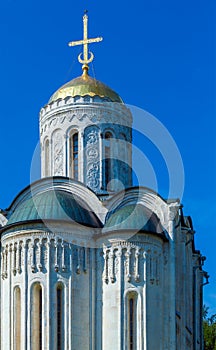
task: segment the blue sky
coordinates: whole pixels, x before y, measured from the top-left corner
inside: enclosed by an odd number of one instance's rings
[[[30,182],[30,169],[33,152],[38,142],[38,114],[41,107],[46,103],[53,92],[64,83],[81,73],[80,65],[77,61],[80,47],[67,48],[68,41],[82,39],[82,17],[84,9],[89,9],[89,29],[91,37],[99,35],[104,37],[104,42],[92,45],[95,58],[90,73],[117,91],[126,103],[140,107],[158,118],[175,140],[182,157],[185,171],[185,187],[183,199],[184,213],[192,216],[196,235],[196,246],[207,258],[205,266],[211,276],[211,284],[205,287],[205,302],[216,314],[215,263],[215,246],[216,209],[215,200],[216,189],[215,92],[216,83],[215,76],[215,6],[213,0],[203,1],[138,1],[129,2],[112,0],[106,1],[58,1],[5,0],[0,3],[0,22],[1,44],[0,50],[1,136],[0,208],[6,208],[18,192]],[[166,170],[157,151],[147,142],[137,141],[137,145],[149,159],[157,176],[159,193],[166,197],[168,184]]]

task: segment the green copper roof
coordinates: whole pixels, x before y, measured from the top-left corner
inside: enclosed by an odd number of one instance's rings
[[[81,203],[77,198],[70,193],[60,190],[49,190],[38,194],[28,199],[20,204],[12,214],[9,218],[7,225],[8,225],[20,222],[39,220],[59,220],[57,221],[65,220],[70,222],[71,220],[76,222],[82,224],[93,227],[100,227],[100,222],[94,213],[86,208],[86,205]]]
[[[116,210],[114,213],[110,214],[106,222],[104,227],[105,231],[112,230],[136,230],[150,232],[163,234],[163,229],[157,216],[153,213],[147,208],[140,204],[133,204],[127,205],[121,208]]]
[[[122,99],[121,98],[117,93],[107,86],[101,82],[91,77],[86,73],[81,76],[72,80],[61,87],[52,95],[49,101],[49,103],[53,102],[60,98],[64,99],[65,98],[71,96],[69,97],[82,96],[92,96],[90,97],[98,96],[102,98],[106,98],[106,97],[112,102],[116,102],[123,103]]]

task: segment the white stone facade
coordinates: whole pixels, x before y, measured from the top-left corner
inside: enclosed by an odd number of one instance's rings
[[[191,219],[183,216],[182,207],[178,200],[166,201],[150,189],[132,187],[132,172],[131,137],[132,117],[130,111],[121,103],[113,103],[97,96],[77,96],[56,100],[41,109],[40,120],[42,180],[35,182],[20,193],[8,209],[0,213],[1,245],[1,350],[16,350],[79,350],[202,350],[202,284],[206,273],[202,270],[203,258],[194,246],[194,234]],[[110,178],[106,173],[107,143],[106,133],[110,136],[109,153],[111,159]],[[78,166],[77,176],[74,164]],[[106,180],[111,182],[109,189]]]
[[[74,181],[66,183],[63,177],[53,181],[45,179],[32,185],[15,201],[10,209],[12,213],[33,194],[35,198],[42,191],[53,189],[60,189],[77,195],[96,209],[97,217],[103,224],[101,228],[92,228],[72,222],[29,222],[5,226],[2,232],[1,285],[1,334],[2,349],[39,349],[38,344],[33,346],[32,324],[34,316],[32,312],[33,304],[32,298],[33,288],[37,283],[41,285],[43,298],[42,311],[42,349],[57,349],[56,328],[56,288],[60,283],[64,288],[64,304],[62,312],[63,321],[62,349],[130,349],[128,327],[129,298],[134,298],[136,319],[134,321],[134,349],[193,349],[193,335],[196,327],[197,349],[201,349],[200,338],[200,291],[203,275],[199,252],[194,251],[192,244],[193,232],[186,225],[178,202],[168,204],[155,193],[145,189],[128,189],[120,205],[127,205],[136,202],[139,194],[139,204],[151,210],[157,206],[157,215],[165,230],[154,234],[134,229],[123,231],[107,228],[105,223],[108,216],[119,207],[120,195],[115,195],[109,200],[101,203],[93,193]],[[14,334],[16,311],[14,307],[16,287],[21,290],[20,347],[15,346],[17,339]],[[196,298],[196,324],[193,323],[193,302]],[[193,291],[193,281],[196,276],[197,283],[196,292]]]

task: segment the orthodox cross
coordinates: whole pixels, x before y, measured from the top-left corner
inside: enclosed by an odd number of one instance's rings
[[[103,39],[104,38],[100,37],[89,39],[88,36],[88,20],[87,11],[85,11],[83,18],[83,40],[69,42],[68,45],[71,46],[83,45],[83,53],[80,53],[78,57],[79,62],[87,66],[94,58],[94,56],[92,52],[88,52],[88,44],[89,44],[102,41]],[[84,55],[83,56],[83,57],[80,56]],[[90,57],[89,55],[90,53]]]

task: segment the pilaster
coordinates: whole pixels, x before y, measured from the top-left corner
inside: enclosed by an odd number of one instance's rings
[[[178,213],[179,208],[179,204],[172,204],[169,206],[168,219],[168,225],[170,241],[169,242],[169,263],[170,269],[169,284],[170,288],[169,305],[169,310],[170,316],[169,329],[170,329],[169,333],[170,337],[169,346],[170,349],[175,349],[176,347],[176,258],[175,254],[176,234],[175,226],[176,220]]]

